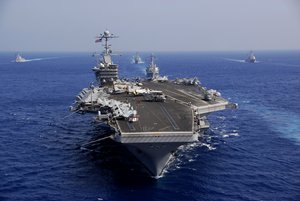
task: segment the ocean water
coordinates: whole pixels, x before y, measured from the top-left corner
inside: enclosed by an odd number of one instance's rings
[[[229,200],[300,200],[300,51],[274,51],[272,52],[256,52],[258,62],[253,64],[242,62],[248,53],[242,52],[211,52],[155,53],[162,75],[166,75],[170,78],[183,77],[198,77],[204,86],[219,90],[223,97],[239,104],[239,109],[216,112],[209,116],[211,127],[198,142],[181,147],[160,180],[149,179],[130,155],[121,147],[110,141],[102,141],[98,147],[92,147],[88,150],[79,149],[81,145],[111,132],[106,125],[93,123],[91,115],[71,114],[68,109],[81,89],[88,86],[95,79],[91,69],[95,62],[90,53],[23,53],[30,61],[23,63],[13,63],[15,53],[0,53],[0,200],[79,200],[108,200],[112,201],[123,200]],[[115,63],[120,63],[120,77],[135,77],[144,75],[146,63],[137,65],[131,64],[133,53],[127,53],[114,58]],[[150,53],[141,53],[143,60],[150,55]]]

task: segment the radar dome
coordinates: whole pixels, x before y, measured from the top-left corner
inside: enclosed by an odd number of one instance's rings
[[[106,30],[105,32],[104,30],[104,35],[108,36],[110,34],[108,30]]]

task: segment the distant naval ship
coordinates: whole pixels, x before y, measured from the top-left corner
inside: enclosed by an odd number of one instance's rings
[[[249,63],[255,63],[256,62],[256,58],[252,50],[249,54],[249,55],[246,59],[245,61]]]
[[[140,58],[142,57],[140,57],[138,52],[137,51],[133,59],[133,60],[135,64],[139,64],[143,63],[142,59]]]
[[[28,61],[19,54],[17,54],[15,61],[16,62],[25,62]]]
[[[118,74],[118,65],[113,63],[111,55],[111,45],[108,44],[108,40],[118,37],[108,31],[106,31],[98,37],[97,42],[104,42],[104,50],[102,54],[102,59],[96,66],[92,68],[96,76],[97,86],[91,86],[82,90],[76,98],[75,104],[71,107],[71,111],[82,113],[88,112],[95,113],[97,119],[105,123],[113,128],[114,132],[109,138],[118,143],[124,145],[127,149],[148,171],[152,177],[159,178],[167,164],[174,154],[179,146],[198,141],[199,136],[201,136],[205,129],[209,128],[209,123],[207,120],[207,115],[212,112],[223,110],[227,108],[236,108],[238,105],[229,102],[221,97],[221,94],[215,90],[207,90],[201,86],[198,78],[182,78],[174,80],[170,80],[165,76],[160,76],[158,67],[154,61],[154,57],[152,54],[150,64],[146,70],[146,75],[145,79],[138,79],[132,80],[128,79],[120,80]]]

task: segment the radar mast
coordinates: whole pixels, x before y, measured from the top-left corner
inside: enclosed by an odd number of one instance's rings
[[[94,67],[93,70],[95,72],[96,78],[100,85],[100,86],[107,85],[112,85],[114,81],[118,80],[118,65],[114,64],[113,64],[111,56],[112,50],[111,51],[111,46],[112,45],[108,44],[108,40],[119,37],[106,30],[101,35],[97,36],[95,41],[96,43],[101,42],[104,40],[104,50],[102,53],[102,60],[99,62],[97,62],[97,66]]]
[[[111,53],[111,48],[110,50],[111,45],[109,43],[108,45],[108,40],[114,38],[118,38],[118,36],[116,36],[108,31],[107,29],[106,31],[103,32],[105,33],[98,35],[100,36],[95,37],[97,38],[95,42],[97,43],[98,42],[102,42],[104,38],[104,54],[108,55],[109,54]]]

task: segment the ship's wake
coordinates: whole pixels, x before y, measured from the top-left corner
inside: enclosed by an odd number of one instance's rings
[[[218,126],[215,126],[205,132],[200,136],[199,141],[185,145],[180,146],[174,156],[169,162],[162,175],[163,176],[169,172],[172,172],[177,169],[183,169],[181,168],[188,169],[193,171],[197,170],[189,164],[195,162],[204,153],[214,151],[220,146],[225,143],[226,138],[239,137],[239,128],[231,128],[233,129],[226,128],[228,119],[223,116],[218,116],[217,118],[220,123],[218,123]],[[231,118],[236,118],[236,115]]]
[[[278,66],[293,67],[300,67],[300,65],[298,64],[293,64],[285,63],[277,62],[261,61],[257,61],[257,60],[253,63],[259,63],[271,65]],[[227,58],[224,58],[225,60],[233,62],[244,63],[249,63],[244,60]]]
[[[277,62],[269,62],[265,61],[267,62],[261,62],[264,63],[269,64],[277,66],[294,67],[300,67],[300,65],[296,64],[292,64]]]
[[[19,63],[22,63],[26,62],[39,61],[46,60],[57,59],[61,57],[44,57],[42,58],[36,58],[30,59],[26,59],[23,61]],[[18,63],[14,60],[10,62],[16,63]]]
[[[250,63],[246,61],[245,60],[237,59],[228,58],[224,58],[225,60],[233,62],[244,63]],[[257,61],[257,60],[253,63],[261,63],[261,61]]]
[[[289,139],[295,142],[295,144],[300,145],[300,115],[294,112],[289,111],[285,111],[277,108],[272,108],[261,106],[257,106],[256,104],[255,108],[254,108],[250,105],[246,108],[257,113],[257,115],[264,119],[267,123],[271,130],[275,132],[280,133],[282,137]]]
[[[245,60],[241,60],[228,58],[223,58],[228,61],[229,61],[242,63],[246,63],[246,61]]]

